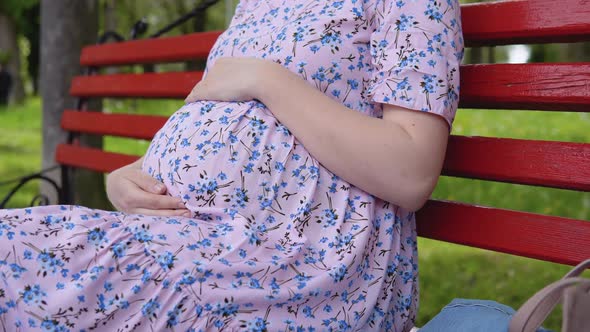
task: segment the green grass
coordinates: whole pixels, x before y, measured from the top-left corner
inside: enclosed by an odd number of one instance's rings
[[[436,314],[444,304],[457,297],[495,300],[517,308],[530,296],[549,283],[560,278],[570,267],[493,252],[424,239],[419,239],[419,264],[421,271],[420,311],[417,325],[422,326]],[[572,191],[446,177],[442,177],[433,195],[434,198],[460,201],[484,205],[551,215],[557,215],[586,220],[590,220],[590,194]],[[577,142],[590,142],[590,114],[577,113],[523,112],[488,110],[466,110],[460,110],[455,121],[453,133],[470,136],[490,136],[525,139],[534,139]],[[550,316],[545,326],[555,330],[559,329],[561,320],[559,310]]]
[[[491,299],[516,307],[545,285],[561,277],[570,267],[424,239],[419,239],[421,284],[420,309],[418,325],[422,326],[455,297]],[[433,197],[545,214],[565,216],[590,221],[590,194],[563,190],[442,177]],[[572,113],[491,111],[466,109],[459,111],[453,130],[453,134],[583,142],[590,142],[590,114]],[[41,146],[40,124],[41,111],[39,98],[30,99],[22,106],[0,109],[0,179],[7,179],[40,170]],[[169,115],[181,105],[181,101],[107,101],[104,108],[110,112],[128,112]],[[104,144],[107,150],[132,154],[142,154],[150,142],[107,137]],[[37,190],[36,183],[31,183],[10,202],[10,207],[26,207]],[[556,330],[560,327],[559,313],[554,313],[545,325]],[[4,196],[10,187],[0,185],[0,196]]]
[[[36,98],[30,98],[23,105],[6,107],[0,107],[0,182],[20,177],[23,175],[39,171],[41,166],[41,113],[41,106],[40,99]],[[37,182],[30,182],[13,197],[9,203],[8,207],[21,207],[29,205],[32,199],[36,194],[38,190],[38,186]],[[0,187],[0,199],[3,199],[8,192],[15,185],[5,185]]]
[[[483,181],[442,177],[432,197],[499,207],[551,215],[557,215],[581,219],[590,220],[590,194],[565,190],[499,183],[495,183]],[[590,113],[567,113],[524,111],[474,110],[463,109],[459,111],[454,124],[453,134],[472,136],[490,136],[511,138],[577,142],[586,143],[590,142]]]
[[[419,242],[420,290],[420,310],[417,325],[422,326],[439,312],[442,307],[454,298],[470,298],[494,300],[517,308],[536,292],[548,284],[561,278],[571,267],[483,250],[450,244],[421,238]],[[550,315],[544,326],[558,332],[561,325],[561,311],[557,310]],[[583,275],[590,279],[590,271]]]

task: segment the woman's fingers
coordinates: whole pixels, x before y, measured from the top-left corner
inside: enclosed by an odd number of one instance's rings
[[[168,196],[169,195],[154,194],[144,191],[139,190],[133,194],[133,200],[131,204],[138,208],[157,209],[180,209],[187,210],[184,204],[180,198]]]
[[[133,175],[126,177],[131,181],[146,192],[150,192],[156,194],[164,194],[166,191],[166,186],[148,174],[145,173],[140,170],[131,170],[129,175]]]
[[[159,209],[181,209],[186,210],[186,207],[180,198],[165,195],[166,191],[166,187],[160,182],[140,170],[134,170],[128,173],[126,179],[130,181],[136,185],[138,190],[129,191],[129,205],[136,208],[143,208],[152,210]]]
[[[158,181],[142,171],[138,168],[125,167],[111,173],[107,178],[107,193],[115,208],[123,212],[130,213],[139,213],[149,215],[180,216],[182,215],[189,216],[189,212],[180,198],[170,196],[166,195],[166,187]]]

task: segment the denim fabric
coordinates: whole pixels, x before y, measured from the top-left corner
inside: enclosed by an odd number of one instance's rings
[[[458,299],[454,299],[450,304],[443,308],[441,312],[418,331],[421,332],[507,332],[510,319],[515,312],[513,308],[494,301],[482,300]],[[536,332],[551,332],[551,331],[541,328]]]

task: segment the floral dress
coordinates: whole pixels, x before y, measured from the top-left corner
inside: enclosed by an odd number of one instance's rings
[[[164,183],[171,194],[182,198],[193,215],[189,217],[158,217],[97,210],[76,206],[52,206],[0,211],[0,331],[408,331],[413,325],[418,303],[417,254],[414,213],[373,196],[343,180],[319,163],[274,115],[259,101],[235,102],[196,101],[177,110],[155,136],[144,158],[143,170]],[[440,115],[451,125],[458,103],[459,84],[458,69],[463,53],[459,5],[457,0],[354,0],[332,1],[308,0],[242,0],[228,29],[220,36],[209,55],[209,67],[220,57],[256,57],[278,62],[333,99],[355,111],[381,118],[383,103]]]

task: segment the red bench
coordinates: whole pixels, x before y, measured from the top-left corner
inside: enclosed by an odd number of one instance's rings
[[[457,202],[431,200],[417,215],[419,236],[554,262],[572,265],[590,257],[590,222],[581,220],[471,205]],[[486,137],[470,137],[451,135],[442,175],[566,189],[586,192],[590,191],[590,144]],[[470,108],[590,112],[590,63],[535,63],[531,64],[496,64],[464,65],[461,69],[461,107]],[[464,35],[467,46],[483,46],[536,43],[590,41],[590,2],[586,0],[532,0],[528,1],[509,1],[467,5],[462,6]],[[175,37],[84,47],[80,62],[87,67],[172,62],[205,58],[220,32],[208,32]],[[75,77],[71,86],[71,95],[82,98],[114,97],[153,98],[184,98],[201,76],[202,72],[168,72],[162,73],[101,75]],[[108,114],[66,109],[61,120],[63,129],[70,132],[98,135],[109,135],[149,140],[166,121],[166,117],[125,114]],[[68,167],[84,168],[100,172],[108,172],[134,161],[137,156],[107,152],[73,144],[60,144],[56,152],[57,162]]]

